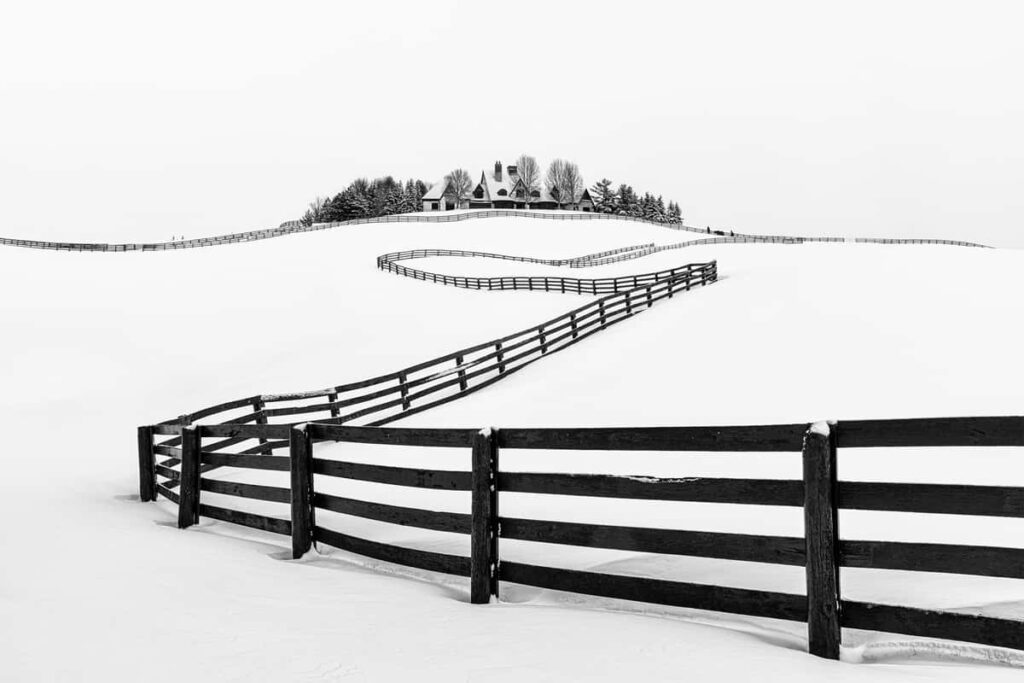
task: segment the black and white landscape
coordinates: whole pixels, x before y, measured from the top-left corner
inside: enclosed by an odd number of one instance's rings
[[[5,123],[0,129],[4,224],[0,234],[0,368],[5,434],[0,456],[0,680],[661,681],[943,681],[1016,679],[1024,666],[1024,308],[1023,167],[1016,5],[869,4],[840,10],[809,3],[483,5],[455,2],[377,6],[188,4],[160,9],[117,3],[20,7],[0,30]]]

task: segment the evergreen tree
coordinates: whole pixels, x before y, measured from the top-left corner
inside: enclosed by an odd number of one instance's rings
[[[605,177],[591,188],[591,195],[597,212],[613,213],[615,208],[616,200],[616,193],[612,186],[612,182]]]

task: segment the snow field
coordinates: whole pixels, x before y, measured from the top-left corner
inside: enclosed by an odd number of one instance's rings
[[[805,654],[804,626],[503,586],[505,604],[479,608],[466,605],[464,581],[399,569],[339,552],[290,563],[287,539],[207,520],[186,533],[173,529],[174,506],[137,504],[134,427],[244,395],[311,389],[383,373],[540,322],[583,302],[579,297],[527,292],[477,292],[417,282],[375,270],[377,254],[415,248],[451,248],[559,258],[646,242],[678,243],[686,234],[630,223],[491,219],[444,225],[372,225],[185,252],[133,254],[71,254],[0,249],[4,355],[2,408],[8,427],[0,483],[4,519],[20,520],[32,509],[32,523],[5,524],[0,539],[13,556],[0,565],[0,675],[15,680],[126,679],[144,668],[153,680],[179,679],[178,650],[210,680],[606,680],[675,680],[685,668],[711,680],[747,680],[754,670],[765,680],[952,680],[1020,677],[1010,668],[950,666],[918,644],[909,650],[902,637],[848,632],[846,656],[889,663],[854,667],[819,661]],[[608,277],[718,258],[722,282],[676,297],[481,392],[398,423],[404,426],[542,426],[736,424],[861,418],[1020,413],[1020,253],[971,249],[850,245],[721,245],[681,249],[589,270],[510,264],[510,273]],[[502,515],[656,527],[800,535],[802,514],[795,509],[503,494]],[[803,593],[800,568],[503,542],[502,557],[568,567]],[[800,477],[798,455],[502,452],[503,469],[673,476]],[[844,569],[846,597],[1022,617],[1024,581]],[[1024,485],[1019,449],[949,449],[929,452],[839,452],[840,478]],[[1019,520],[843,512],[843,537],[1021,546]],[[469,537],[415,530],[321,512],[321,524],[367,538],[442,552],[467,553]],[[317,447],[317,457],[467,470],[469,451],[340,445]],[[363,499],[442,510],[468,511],[468,495],[318,478],[316,487]],[[447,259],[444,268],[425,259],[415,265],[444,272],[496,275],[506,262]],[[209,495],[208,502],[246,510],[251,501]],[[992,650],[960,648],[961,656],[989,656]],[[808,377],[827,378],[808,392]]]

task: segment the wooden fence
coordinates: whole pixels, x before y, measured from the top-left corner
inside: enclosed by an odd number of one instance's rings
[[[693,232],[704,231],[680,224],[671,224],[635,217],[587,212],[559,211],[554,212],[494,209],[486,210],[430,214],[400,214],[343,221],[305,225],[297,221],[287,221],[278,227],[232,233],[216,236],[169,242],[145,243],[94,243],[30,240],[0,237],[0,245],[40,249],[86,252],[157,251],[187,249],[261,240],[292,234],[324,230],[347,226],[383,223],[447,223],[489,218],[523,217],[548,220],[615,220],[628,221]]]
[[[276,227],[187,240],[153,243],[123,243],[117,244],[30,240],[0,237],[0,245],[40,249],[86,252],[164,251],[204,247],[268,239],[290,234],[316,231],[351,225],[412,222],[445,223],[490,218],[523,217],[550,220],[612,220],[629,221],[695,233],[708,234],[705,230],[680,223],[664,223],[636,217],[602,213],[567,211],[543,212],[545,211],[492,209],[486,210],[431,214],[403,214],[328,223],[319,223],[307,226],[297,221],[288,221]],[[720,238],[710,238],[714,243],[757,242],[795,244],[812,241],[846,241],[842,238],[775,236],[762,236],[738,233],[726,237],[721,230],[713,232]],[[981,247],[986,245],[959,241],[923,239],[914,240],[871,238],[855,238],[859,242],[869,242],[891,244],[940,244],[960,246]]]
[[[1024,417],[980,417],[721,427],[537,429],[417,429],[358,427],[317,422],[300,425],[154,425],[140,428],[141,496],[152,501],[158,492],[178,504],[179,527],[188,527],[203,516],[291,537],[293,557],[300,557],[316,542],[374,559],[469,578],[471,601],[479,604],[499,595],[500,582],[628,600],[808,623],[809,652],[822,657],[838,659],[843,627],[1024,649],[1024,621],[847,600],[841,596],[840,568],[851,567],[1024,578],[1024,549],[845,539],[838,534],[838,513],[843,509],[1024,518],[1024,487],[842,481],[837,478],[837,455],[844,448],[957,447],[1024,447]],[[804,535],[790,537],[617,526],[506,517],[499,513],[502,492],[551,495],[796,507],[804,510]],[[500,560],[501,539],[805,567],[807,591],[803,595],[560,568]],[[800,480],[677,478],[504,471],[499,467],[499,453],[521,449],[689,452],[802,452],[804,474]],[[317,441],[467,449],[469,468],[456,471],[374,465],[317,458],[313,446]],[[471,492],[471,509],[461,514],[364,501],[317,491],[314,475],[402,486]],[[386,544],[334,530],[317,521],[321,510],[401,525],[470,535],[469,556],[439,553]],[[210,466],[289,472],[290,487],[277,487],[219,481],[200,476]],[[281,504],[283,513],[276,517],[244,513],[200,502],[203,491]],[[269,449],[288,448],[288,455],[223,454],[210,450],[203,439],[262,438]],[[154,434],[180,438],[180,448],[152,444]],[[157,481],[158,475],[181,485],[180,495]],[[163,464],[146,467],[155,452],[169,457]]]
[[[547,265],[573,265],[577,267],[637,249],[647,249],[654,245],[639,245],[563,260],[545,260],[471,251],[431,249],[389,253],[378,257],[377,264],[379,268],[410,278],[464,288],[482,290],[522,290],[585,294],[603,294],[616,293],[647,286],[657,285],[665,281],[693,279],[703,277],[704,269],[715,270],[715,264],[690,264],[671,269],[641,274],[606,278],[569,278],[557,276],[519,276],[495,277],[451,276],[413,268],[399,264],[400,260],[434,257],[481,257],[540,263]]]
[[[173,469],[181,465],[182,443],[181,436],[153,445],[152,436],[166,433],[167,429],[182,428],[217,416],[225,432],[252,424],[258,429],[314,419],[338,424],[359,422],[380,426],[472,394],[536,362],[678,294],[717,281],[717,261],[640,275],[590,280],[571,278],[509,278],[503,288],[538,289],[561,293],[581,292],[604,294],[597,299],[535,326],[377,377],[318,390],[280,394],[257,395],[223,403],[165,421],[156,426],[140,428],[140,471],[147,482],[151,469],[166,480],[154,485],[154,490],[175,501],[181,473]],[[209,471],[231,463],[234,456],[258,458],[271,456],[274,449],[286,446],[288,442],[265,435],[256,438],[244,432],[227,433],[223,439],[203,447],[208,454],[220,454],[203,462],[202,471]]]

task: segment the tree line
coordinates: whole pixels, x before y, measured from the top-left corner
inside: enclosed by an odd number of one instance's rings
[[[301,221],[306,226],[316,223],[342,221],[360,218],[374,217],[413,212],[421,210],[422,198],[429,188],[423,181],[410,179],[404,182],[397,181],[391,175],[371,180],[364,178],[356,179],[345,189],[332,197],[318,197],[310,203]]]
[[[345,189],[332,197],[319,197],[310,203],[301,220],[304,225],[422,211],[422,199],[430,187],[421,180],[396,181],[391,175],[371,180],[361,178],[354,181]],[[662,197],[646,193],[640,195],[628,184],[614,185],[611,180],[603,178],[589,189],[595,212],[642,218],[663,223],[679,223],[683,221],[679,205],[671,200],[666,204]],[[527,204],[542,187],[563,207],[575,208],[582,197],[585,186],[579,167],[573,162],[562,159],[552,160],[545,174],[534,157],[524,154],[516,160],[517,172],[526,189]],[[446,185],[445,197],[451,199],[456,206],[469,197],[474,185],[473,177],[462,167],[448,173],[443,181]]]

